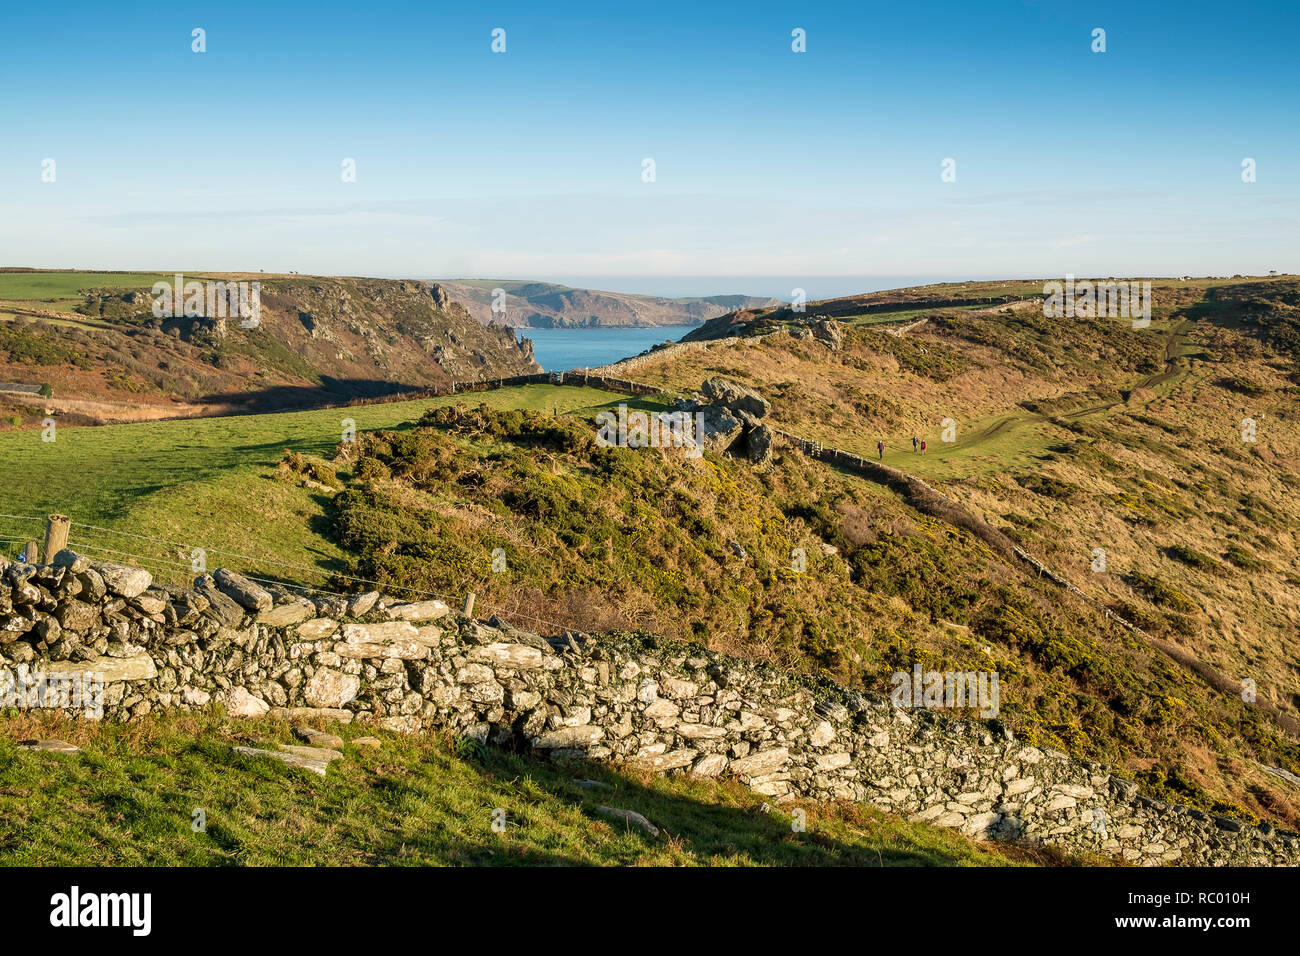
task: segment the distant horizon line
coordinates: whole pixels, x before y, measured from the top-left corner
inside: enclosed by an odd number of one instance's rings
[[[986,274],[960,277],[931,273],[804,273],[787,275],[730,273],[654,274],[617,273],[585,274],[572,273],[562,277],[548,278],[456,274],[432,275],[395,274],[379,275],[234,269],[196,269],[191,271],[171,269],[46,267],[38,266],[0,266],[0,273],[84,273],[90,275],[132,274],[209,276],[236,275],[300,276],[322,278],[370,279],[432,283],[477,282],[532,283],[598,292],[670,299],[705,298],[736,296],[792,301],[802,292],[810,302],[935,285],[957,285],[966,283],[1051,281],[1059,277],[1047,274],[1014,276]],[[1295,274],[1273,270],[1256,274],[1234,273],[1229,275],[1155,274],[1106,275],[1080,272],[1073,275],[1081,279],[1227,279],[1274,278]]]

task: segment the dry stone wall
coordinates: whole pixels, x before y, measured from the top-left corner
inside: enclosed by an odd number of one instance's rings
[[[103,718],[127,720],[160,708],[200,708],[219,703],[236,715],[357,720],[408,733],[438,727],[494,745],[531,749],[557,759],[593,759],[666,772],[732,775],[777,802],[797,797],[859,800],[977,837],[1034,841],[1117,856],[1141,864],[1294,865],[1300,862],[1300,837],[1148,799],[1104,768],[1024,744],[994,722],[956,720],[930,711],[911,711],[828,682],[798,678],[733,657],[644,635],[541,637],[497,621],[481,622],[454,614],[440,601],[394,603],[376,593],[308,598],[220,570],[186,588],[157,586],[143,569],[95,563],[64,549],[49,566],[0,566],[0,696],[59,675],[92,673],[104,680]]]
[[[660,387],[616,378],[592,372],[572,371],[566,373],[554,372],[545,372],[476,381],[457,381],[447,385],[394,393],[376,398],[355,399],[342,408],[360,404],[373,404],[377,402],[398,402],[474,393],[537,384],[563,385],[597,388],[639,396],[657,395],[664,390]]]
[[[677,342],[640,355],[634,356],[591,370],[595,374],[623,373],[632,371],[652,362],[656,362],[666,358],[675,358],[691,353],[709,351],[716,346],[727,347],[743,340],[738,335],[723,338],[700,341]]]

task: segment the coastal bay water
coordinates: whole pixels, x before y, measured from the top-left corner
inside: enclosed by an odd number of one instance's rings
[[[676,341],[697,326],[663,326],[647,328],[607,327],[568,329],[517,329],[517,333],[533,341],[535,358],[546,371],[562,372],[577,368],[594,368],[636,355],[655,345],[668,341]]]

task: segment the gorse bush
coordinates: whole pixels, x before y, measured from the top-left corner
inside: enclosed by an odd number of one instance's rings
[[[1163,550],[1170,557],[1198,570],[1213,572],[1218,572],[1223,569],[1219,562],[1207,555],[1188,546],[1179,544],[1167,547]]]
[[[1173,611],[1184,613],[1190,613],[1199,610],[1196,604],[1180,591],[1152,575],[1139,572],[1124,575],[1129,584],[1156,604]]]
[[[334,468],[328,463],[318,458],[286,449],[278,468],[278,475],[285,480],[307,479],[332,488],[340,488],[341,484]]]
[[[83,369],[89,369],[92,363],[82,351],[69,345],[62,337],[39,326],[21,327],[13,323],[0,323],[0,351],[6,354],[10,362],[28,366],[54,366],[68,364]]]
[[[476,409],[467,411],[460,407],[447,407],[432,409],[424,414],[419,424],[445,430],[458,436],[496,441],[507,441],[520,446],[575,454],[588,453],[597,447],[593,430],[586,424],[567,417],[563,418],[548,417],[532,411],[518,410],[496,411],[485,404]]]
[[[1242,547],[1235,545],[1230,545],[1226,550],[1223,556],[1229,563],[1243,570],[1256,571],[1271,570],[1271,565],[1257,557]]]

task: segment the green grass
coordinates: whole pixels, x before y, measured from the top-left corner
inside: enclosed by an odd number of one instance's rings
[[[939,312],[951,312],[970,311],[989,307],[984,305],[973,306],[939,307],[932,306],[899,310],[866,312],[852,315],[837,316],[839,322],[859,326],[869,326],[896,323],[906,323]]]
[[[957,422],[956,442],[942,442],[938,427],[923,435],[929,445],[924,455],[912,451],[909,433],[896,433],[886,437],[886,463],[930,481],[952,481],[1006,473],[1034,466],[1050,458],[1050,447],[1070,438],[1073,433],[1050,419],[1074,421],[1103,420],[1115,414],[1131,413],[1133,408],[1121,401],[1083,400],[1052,410],[1051,415],[1020,409],[969,422]],[[1152,400],[1168,398],[1192,376],[1186,367],[1141,376],[1127,385],[1149,391]],[[828,443],[876,460],[875,435],[832,434],[818,436]],[[1171,325],[1153,323],[1155,330],[1165,332],[1179,353],[1186,348],[1185,335]]]
[[[733,782],[689,777],[651,778],[588,765],[561,766],[436,735],[404,736],[354,725],[329,728],[346,739],[369,735],[382,738],[379,750],[347,744],[324,778],[265,757],[245,757],[232,752],[235,744],[273,749],[277,743],[294,743],[288,724],[272,719],[229,721],[215,708],[207,712],[154,715],[132,724],[77,723],[50,715],[10,716],[0,746],[0,866],[263,865],[1005,865],[1026,862],[1061,862],[1058,855],[969,842],[951,831],[915,824],[860,805],[799,803],[757,813],[764,799]],[[655,839],[597,814],[599,804],[641,812],[662,830]],[[35,753],[15,746],[23,737],[58,737],[83,747],[80,754]],[[806,812],[806,833],[792,830],[794,808]],[[504,809],[505,832],[493,831],[493,813]],[[596,779],[608,786],[585,790],[574,778]],[[195,810],[203,810],[206,831],[194,831]]]
[[[149,289],[158,281],[174,281],[174,274],[138,273],[37,272],[0,272],[0,300],[28,300],[79,299],[80,290],[91,288],[138,289]]]
[[[342,437],[343,419],[354,419],[358,432],[381,428],[400,428],[430,408],[458,404],[593,414],[596,407],[628,399],[603,390],[544,385],[529,386],[430,399],[288,413],[177,420],[94,427],[61,427],[54,442],[44,443],[39,428],[0,433],[0,513],[41,519],[33,523],[0,518],[0,540],[7,554],[20,550],[22,541],[42,537],[45,514],[67,513],[73,521],[251,557],[267,563],[235,562],[250,570],[313,584],[323,579],[317,567],[331,567],[340,552],[325,535],[322,517],[329,498],[320,491],[276,482],[271,475],[286,449],[313,456],[333,452]],[[88,548],[129,553],[152,559],[151,570],[185,578],[191,552],[144,540],[74,527],[69,545]],[[291,573],[273,563],[279,561],[308,569]],[[219,555],[210,555],[210,567],[220,563]]]
[[[1041,460],[1048,446],[1069,436],[1067,432],[1028,413],[1005,415],[957,429],[955,443],[944,443],[932,433],[926,439],[928,447],[924,454],[913,453],[909,436],[896,435],[886,448],[885,463],[930,481],[956,480],[1029,467]],[[866,448],[859,451],[875,460],[874,449]]]

